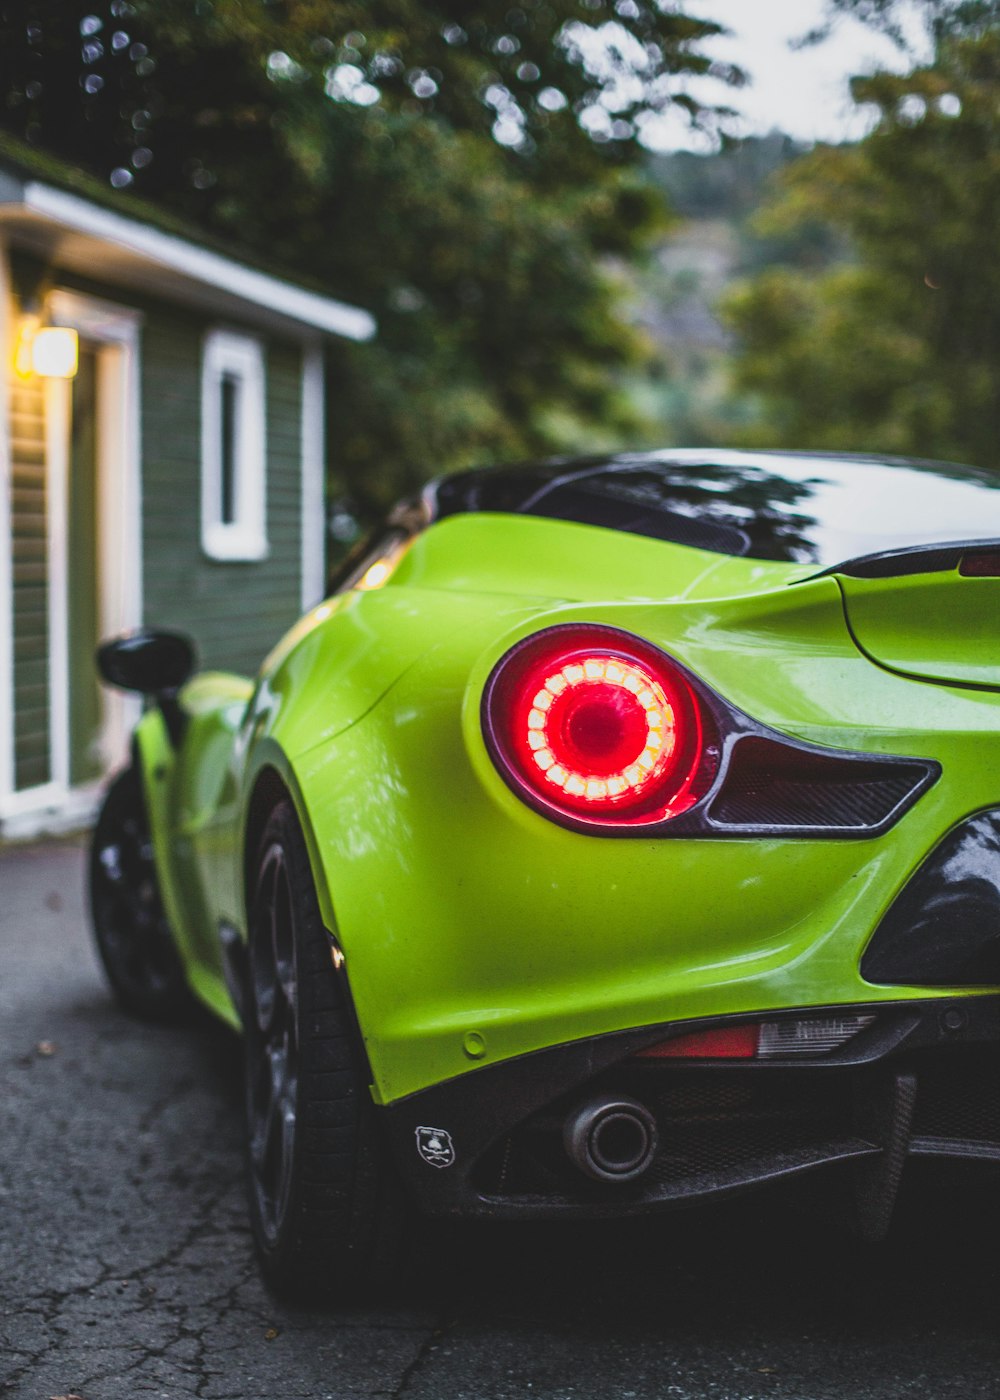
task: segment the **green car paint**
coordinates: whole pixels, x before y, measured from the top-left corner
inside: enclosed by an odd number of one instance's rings
[[[222,911],[242,908],[242,884],[234,855],[240,820],[238,779],[234,756],[234,741],[253,690],[252,681],[223,673],[202,673],[184,688],[183,703],[189,720],[180,752],[173,748],[160,710],[148,709],[136,728],[135,741],[141,767],[155,861],[164,905],[192,990],[214,1012],[235,1028],[239,1021],[224,981],[217,930]]]
[[[961,577],[953,570],[943,574],[932,573],[894,580],[846,578],[842,581],[847,619],[859,646],[876,662],[898,672],[945,683],[1000,688],[1000,577]]]
[[[383,588],[344,592],[311,611],[273,651],[255,682],[221,675],[198,676],[182,693],[189,728],[176,754],[157,710],[143,716],[137,736],[160,882],[192,989],[222,1019],[237,1023],[223,973],[220,925],[246,936],[244,900],[248,821],[259,780],[275,773],[291,795],[304,830],[325,923],[341,948],[372,1071],[374,1099],[381,1104],[536,1049],[627,1028],[727,1014],[927,998],[927,987],[875,987],[863,981],[857,965],[872,932],[910,874],[958,821],[1000,800],[1000,681],[985,663],[966,670],[953,664],[953,633],[972,596],[995,596],[996,582],[947,572],[877,583],[819,573],[815,566],[737,557],[563,520],[474,512],[445,518],[417,535]],[[942,776],[889,831],[866,839],[614,837],[565,829],[526,805],[501,778],[486,748],[479,718],[483,688],[495,663],[519,640],[566,621],[610,624],[662,648],[736,708],[787,736],[830,748],[937,760]],[[912,591],[926,614],[918,626],[903,598]]]

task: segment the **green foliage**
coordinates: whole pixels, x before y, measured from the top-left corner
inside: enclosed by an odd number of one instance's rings
[[[678,216],[698,222],[724,220],[731,228],[736,245],[732,271],[741,275],[779,262],[818,269],[843,256],[843,241],[825,220],[802,218],[792,226],[775,221],[766,224],[757,217],[762,204],[768,199],[779,176],[809,148],[777,130],[765,136],[723,141],[718,152],[706,155],[681,152],[655,158],[649,171]]]
[[[506,156],[493,145],[413,115],[370,112],[358,115],[355,150],[338,150],[330,179],[338,193],[315,253],[329,246],[349,273],[346,285],[379,315],[380,336],[371,346],[339,353],[332,415],[338,465],[372,505],[401,485],[386,472],[367,473],[368,462],[407,464],[417,476],[485,457],[512,457],[578,445],[589,424],[627,435],[634,421],[610,371],[641,354],[641,341],[619,320],[614,289],[596,256],[640,240],[659,218],[650,193],[624,172],[611,173],[590,189],[553,191],[544,199],[511,171]],[[375,124],[385,141],[371,140]]]
[[[136,192],[221,239],[375,312],[381,329],[374,345],[335,351],[330,378],[330,433],[336,485],[372,512],[428,472],[479,460],[593,444],[599,435],[628,438],[637,432],[636,413],[616,387],[616,371],[643,358],[644,338],[621,322],[607,261],[636,258],[665,220],[663,202],[641,173],[637,136],[644,124],[674,101],[706,127],[717,117],[684,94],[684,79],[709,67],[699,45],[719,27],[648,0],[508,0],[210,0],[0,0],[0,121],[8,131],[108,179],[124,208]]]
[[[625,381],[634,403],[648,421],[646,444],[728,445],[751,434],[761,415],[757,395],[733,388],[730,371],[732,336],[719,320],[717,305],[731,281],[779,264],[806,269],[814,276],[844,256],[844,240],[822,220],[803,221],[794,227],[758,228],[755,216],[778,176],[807,149],[778,131],[765,136],[724,142],[716,153],[675,152],[650,159],[650,174],[679,218],[652,256],[633,273],[629,305],[636,322],[648,333],[653,349],[646,362],[626,373]]]
[[[977,31],[982,32],[996,25],[1000,16],[1000,3],[996,0],[827,0],[828,21],[815,35],[816,40],[822,39],[839,16],[847,15],[889,35],[903,48],[907,47],[907,33],[913,33],[914,25],[922,26],[938,44],[957,35],[966,37]]]
[[[779,441],[788,445],[902,451],[1000,466],[1000,262],[997,243],[1000,205],[1000,27],[982,22],[984,6],[963,6],[964,21],[952,13],[948,29],[940,33],[934,62],[907,75],[881,73],[853,82],[855,100],[875,106],[879,120],[871,135],[855,147],[819,148],[789,169],[783,197],[762,215],[762,229],[786,231],[820,219],[850,239],[857,262],[817,278],[791,269],[771,270],[734,292],[727,315],[743,346],[737,382],[762,397]]]
[[[805,147],[778,130],[765,136],[723,141],[719,151],[707,154],[681,151],[655,156],[650,161],[650,175],[667,193],[676,213],[687,219],[726,218],[741,223],[758,208],[762,192],[774,176],[805,151]]]
[[[996,25],[1000,17],[1000,0],[825,0],[825,14],[821,22],[799,40],[800,46],[806,47],[825,42],[836,29],[839,21],[845,17],[853,19],[890,38],[902,53],[913,55],[923,52],[927,43],[937,45],[955,35],[969,35]]]

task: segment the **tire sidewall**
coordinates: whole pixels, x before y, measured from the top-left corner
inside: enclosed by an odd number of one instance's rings
[[[286,1208],[272,1239],[265,1228],[250,1149],[252,1058],[260,1052],[261,1034],[257,1028],[255,995],[248,956],[245,1049],[245,1090],[248,1185],[253,1236],[265,1278],[274,1291],[286,1296],[345,1293],[366,1285],[383,1252],[378,1246],[385,1235],[395,1242],[395,1194],[389,1180],[368,1087],[370,1078],[343,975],[334,968],[332,942],[321,917],[305,841],[291,801],[282,801],[273,810],[260,837],[248,887],[248,938],[252,936],[263,866],[276,844],[284,853],[291,890],[295,955],[298,1065],[293,1163]]]

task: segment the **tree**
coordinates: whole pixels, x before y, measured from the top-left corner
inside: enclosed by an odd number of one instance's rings
[[[766,227],[787,230],[803,220],[823,220],[849,237],[856,257],[819,278],[787,268],[772,270],[742,286],[729,300],[728,317],[743,346],[737,365],[738,383],[762,396],[769,422],[768,437],[789,445],[900,451],[1000,466],[1000,151],[1000,30],[992,19],[993,5],[953,6],[947,24],[938,26],[934,61],[906,75],[883,73],[853,81],[854,98],[878,112],[874,131],[855,147],[819,148],[789,169],[783,196],[762,216]]]
[[[137,191],[221,237],[375,311],[381,331],[375,344],[336,355],[330,378],[331,453],[343,485],[371,511],[432,468],[585,444],[631,432],[634,419],[611,371],[642,354],[642,339],[620,321],[606,259],[635,257],[666,217],[662,202],[641,174],[638,140],[645,125],[670,106],[709,126],[718,119],[687,94],[686,81],[710,68],[700,44],[719,27],[647,0],[481,0],[472,5],[451,0],[133,0],[0,0],[0,81],[7,129],[106,178],[124,207]]]
[[[851,17],[889,36],[903,50],[911,49],[913,41],[922,28],[926,38],[938,43],[949,35],[970,31],[982,26],[995,24],[1000,14],[1000,4],[995,0],[826,0],[826,19],[805,39],[805,43],[818,43],[827,38],[840,17]]]

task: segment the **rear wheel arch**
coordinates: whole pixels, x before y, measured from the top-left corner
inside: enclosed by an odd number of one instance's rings
[[[333,960],[346,998],[350,1017],[355,1029],[359,1051],[368,1066],[369,1080],[373,1078],[365,1040],[354,1005],[347,968],[343,960],[338,927],[327,882],[324,864],[317,854],[315,838],[303,804],[294,787],[277,768],[269,765],[261,769],[255,780],[248,805],[244,829],[242,871],[247,934],[249,939],[249,920],[263,835],[273,814],[280,805],[287,802],[292,808],[304,842],[313,885],[323,925],[332,951],[338,954]]]
[[[243,841],[242,864],[244,906],[248,911],[253,891],[256,861],[262,836],[272,812],[282,801],[295,801],[285,781],[275,768],[266,767],[257,775],[247,807]]]
[[[294,773],[283,754],[279,753],[275,762],[270,754],[254,776],[243,825],[242,870],[244,909],[248,909],[252,894],[256,860],[262,835],[271,814],[280,803],[287,801],[291,803],[304,838],[319,905],[326,929],[333,939],[337,937],[338,928],[324,865],[307,808]]]

